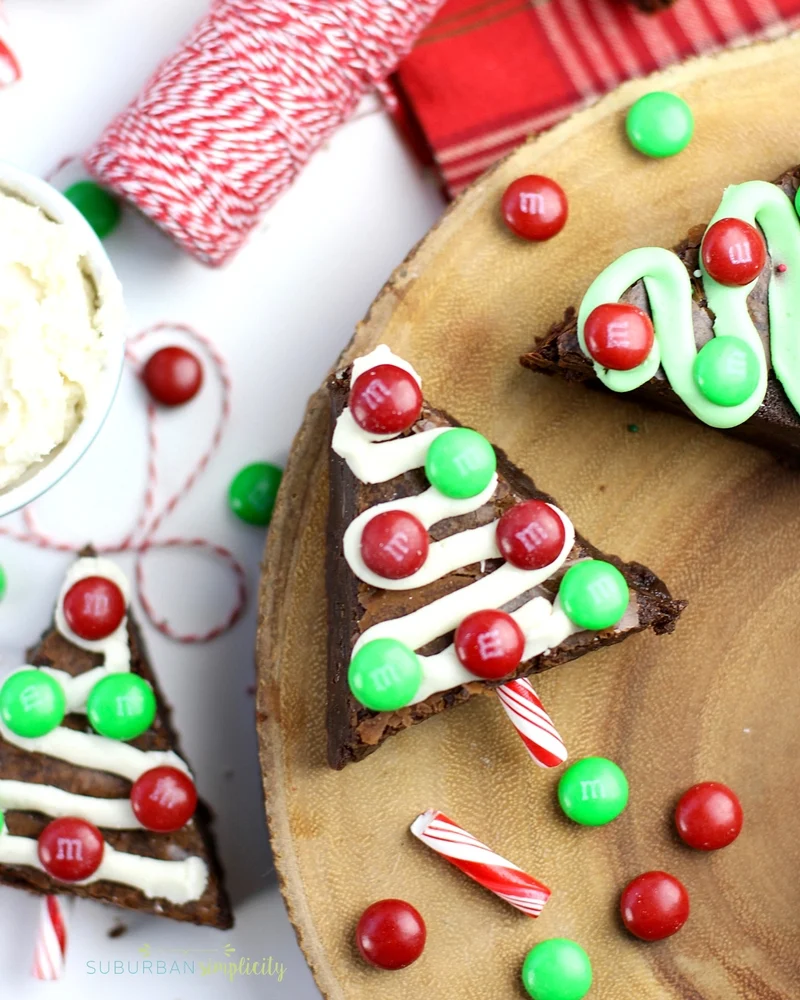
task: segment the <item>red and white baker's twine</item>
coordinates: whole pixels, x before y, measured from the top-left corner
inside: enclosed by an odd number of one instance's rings
[[[118,543],[94,546],[99,554],[134,553],[137,597],[151,624],[165,636],[182,643],[197,643],[209,641],[231,628],[243,613],[248,598],[245,569],[228,549],[200,537],[185,538],[176,536],[159,539],[155,537],[162,524],[192,488],[219,447],[231,410],[231,383],[226,362],[208,339],[187,325],[175,323],[157,323],[127,341],[126,359],[138,370],[140,362],[134,348],[153,335],[165,331],[181,334],[202,348],[219,380],[222,394],[221,407],[209,445],[178,490],[168,497],[161,507],[157,509],[158,462],[157,405],[149,398],[147,404],[148,456],[147,482],[140,513],[132,530]],[[180,633],[158,615],[146,593],[143,560],[147,553],[154,550],[176,548],[205,551],[226,564],[234,576],[236,592],[234,604],[225,619],[208,631],[200,633]],[[0,525],[0,535],[41,548],[62,552],[76,552],[84,546],[56,538],[43,532],[36,522],[31,504],[23,510],[24,532]]]
[[[67,931],[66,906],[58,896],[48,895],[43,898],[35,948],[32,973],[35,978],[47,981],[58,980],[63,974],[65,965],[67,945]]]
[[[504,709],[533,760],[543,768],[552,768],[565,762],[569,754],[563,742],[530,682],[527,678],[518,678],[497,687],[497,695]]]
[[[494,852],[443,814],[435,810],[429,810],[417,818],[411,826],[411,832],[421,841],[483,887],[530,917],[538,917],[551,894],[550,889],[540,882]]]
[[[107,129],[85,159],[95,178],[132,202],[192,254],[207,264],[220,265],[236,252],[272,201],[291,184],[310,156],[353,111],[362,95],[386,79],[444,0],[213,0],[210,12],[197,25],[180,50],[162,64],[140,95]]]

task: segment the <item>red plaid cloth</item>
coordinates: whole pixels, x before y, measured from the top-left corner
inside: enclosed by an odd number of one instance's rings
[[[498,159],[530,135],[547,128],[616,87],[622,81],[647,74],[693,55],[785,33],[800,23],[800,0],[677,0],[672,9],[655,15],[641,14],[622,0],[448,0],[399,69],[394,85],[408,116],[415,120],[440,171],[447,191],[453,196]]]

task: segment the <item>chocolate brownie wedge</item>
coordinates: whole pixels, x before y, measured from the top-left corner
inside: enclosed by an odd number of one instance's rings
[[[328,759],[338,769],[371,753],[388,737],[512,678],[542,671],[646,629],[665,634],[672,631],[685,603],[672,598],[666,586],[646,567],[607,556],[575,532],[570,521],[528,477],[482,437],[423,401],[414,369],[383,346],[332,377],[329,383],[332,427],[327,563],[329,630],[328,697]],[[467,636],[469,618],[481,627]],[[489,610],[489,624],[473,614]],[[521,632],[515,652],[514,630]]]
[[[608,266],[589,288],[577,312],[573,306],[521,359],[523,365],[534,370],[626,394],[655,407],[696,419],[797,462],[800,457],[800,352],[796,350],[800,297],[800,226],[795,201],[800,183],[800,166],[769,183],[755,180],[728,188],[709,226],[697,226],[672,252],[658,247],[633,250]],[[642,342],[640,316],[616,308],[619,303],[639,309],[652,319],[655,340]]]
[[[234,922],[211,829],[211,812],[203,802],[197,802],[190,771],[171,721],[171,714],[150,664],[138,629],[128,608],[128,584],[116,564],[86,553],[70,567],[59,598],[53,625],[28,654],[28,665],[6,678],[0,696],[0,808],[4,814],[0,832],[0,883],[44,894],[68,894],[201,925],[227,929]]]

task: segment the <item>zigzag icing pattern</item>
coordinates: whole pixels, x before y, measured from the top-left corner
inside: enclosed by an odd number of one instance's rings
[[[747,309],[747,298],[756,282],[740,287],[724,286],[713,280],[700,265],[707,305],[714,316],[714,334],[737,337],[752,347],[759,364],[758,386],[747,400],[735,406],[720,406],[705,398],[696,385],[691,371],[697,354],[692,319],[692,289],[689,274],[677,255],[667,249],[650,247],[630,251],[611,264],[593,282],[582,301],[578,316],[578,336],[582,350],[590,358],[583,335],[586,319],[596,306],[616,301],[634,284],[642,279],[649,299],[656,339],[648,358],[640,365],[628,371],[611,371],[594,362],[595,374],[606,387],[617,392],[633,391],[654,377],[661,365],[672,387],[695,416],[712,427],[725,428],[737,426],[753,415],[763,402],[767,387],[768,365],[763,343]],[[727,188],[709,227],[722,218],[737,218],[762,228],[774,267],[785,264],[785,272],[771,277],[768,292],[771,362],[794,409],[800,413],[800,338],[796,332],[800,313],[800,220],[790,199],[776,185],[756,180]]]
[[[190,774],[187,764],[173,751],[143,751],[121,741],[60,726],[40,737],[30,739],[17,736],[0,722],[0,734],[8,742],[30,753],[40,753],[72,764],[117,775],[133,782],[152,767],[171,766]],[[63,599],[75,582],[90,576],[102,576],[112,580],[121,590],[128,605],[130,598],[127,578],[115,564],[103,558],[82,558],[71,565],[60,592],[55,615],[56,628],[75,646],[104,655],[104,665],[74,677],[55,668],[38,668],[52,676],[64,690],[68,712],[85,714],[87,697],[95,683],[110,672],[129,672],[131,661],[126,616],[114,634],[100,641],[84,641],[68,627],[63,612]],[[118,851],[106,842],[101,867],[82,885],[104,879],[136,887],[150,898],[163,898],[178,905],[201,898],[209,878],[206,864],[199,856],[167,861]],[[0,809],[34,811],[52,817],[72,816],[107,829],[143,829],[132,810],[129,799],[107,799],[73,794],[51,785],[0,779]],[[36,839],[11,835],[4,825],[0,835],[0,863],[25,865],[44,870],[38,856]]]
[[[368,520],[387,509],[402,509],[415,515],[428,528],[440,521],[475,511],[491,500],[497,487],[497,476],[480,495],[464,500],[448,498],[433,486],[416,496],[377,505],[358,516],[346,529],[343,543],[345,557],[354,574],[365,583],[388,590],[407,590],[423,586],[464,566],[501,557],[495,538],[496,522],[458,533],[431,545],[426,562],[418,572],[402,580],[389,580],[372,573],[365,565],[360,553],[361,534]],[[557,559],[540,570],[521,570],[507,563],[482,578],[407,615],[375,624],[361,635],[353,651],[353,655],[366,643],[378,638],[395,638],[415,650],[455,629],[465,617],[475,611],[506,606],[552,577],[566,562],[574,544],[574,529],[569,519],[555,507],[565,526],[565,543]],[[359,480],[366,483],[384,482],[423,465],[432,439],[450,428],[438,428],[396,439],[380,438],[361,430],[346,407],[337,420],[331,445]],[[544,596],[535,596],[511,613],[525,635],[524,659],[529,659],[563,642],[570,635],[581,630],[563,612],[557,599],[553,604]],[[477,680],[458,660],[453,643],[435,655],[419,656],[424,676],[411,705],[432,695]],[[413,367],[382,345],[353,363],[351,385],[361,373],[379,364],[391,364],[403,368],[421,382]]]

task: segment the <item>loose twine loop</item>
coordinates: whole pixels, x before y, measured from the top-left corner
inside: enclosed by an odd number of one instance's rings
[[[189,644],[207,642],[228,631],[242,616],[247,602],[247,578],[243,566],[229,550],[204,538],[172,536],[156,540],[157,532],[195,485],[219,447],[231,413],[231,382],[227,364],[210,340],[186,324],[161,322],[149,327],[127,341],[126,360],[138,374],[142,362],[136,349],[154,335],[168,331],[178,333],[199,347],[208,360],[221,388],[221,404],[210,443],[179,488],[158,508],[156,504],[159,444],[158,429],[158,408],[151,398],[147,403],[147,419],[148,449],[146,485],[136,523],[128,534],[118,542],[94,546],[99,554],[133,553],[135,557],[135,589],[138,600],[150,624],[163,635],[177,642]],[[173,628],[166,619],[158,614],[147,593],[144,560],[148,552],[167,549],[184,549],[204,552],[227,566],[231,573],[235,589],[235,598],[230,611],[222,621],[206,632],[182,633]],[[85,546],[57,538],[38,527],[32,503],[22,511],[24,531],[0,525],[0,535],[41,549],[74,554]]]

